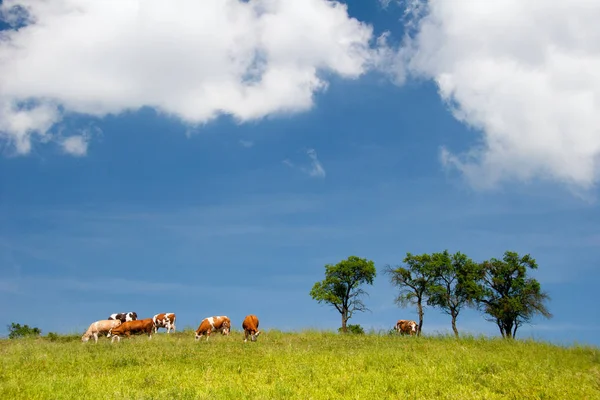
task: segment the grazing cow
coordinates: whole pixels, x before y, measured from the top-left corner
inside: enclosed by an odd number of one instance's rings
[[[152,333],[154,329],[154,321],[150,318],[145,319],[125,322],[118,326],[109,330],[107,337],[112,337],[111,342],[112,343],[116,337],[120,342],[121,336],[125,336],[129,338],[131,334],[141,334],[146,333],[151,340],[152,336]]]
[[[256,340],[260,333],[259,329],[258,331],[259,322],[258,318],[254,315],[251,314],[246,316],[242,324],[242,328],[244,329],[244,342],[248,342],[247,341],[249,334],[252,342],[256,341]]]
[[[205,333],[207,337],[207,342],[212,332],[220,331],[224,335],[229,335],[231,324],[230,319],[226,316],[212,316],[214,317],[209,317],[202,320],[198,328],[195,332],[195,340],[199,340]]]
[[[152,319],[154,323],[155,328],[154,329],[155,334],[158,328],[162,327],[167,329],[168,334],[172,328],[175,333],[175,323],[176,317],[175,313],[161,313],[155,315]]]
[[[91,324],[87,330],[83,335],[81,339],[82,342],[86,342],[91,338],[89,337],[94,337],[96,344],[98,341],[98,334],[105,334],[109,332],[113,328],[117,327],[122,324],[120,320],[100,320]]]
[[[395,326],[396,330],[403,335],[408,334],[413,335],[417,333],[418,331],[418,325],[415,321],[409,320],[398,320]]]
[[[137,320],[137,313],[133,312],[129,312],[125,313],[119,313],[111,314],[108,320],[119,320],[123,323],[124,322]]]

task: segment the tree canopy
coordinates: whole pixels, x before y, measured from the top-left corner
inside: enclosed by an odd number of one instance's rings
[[[331,305],[341,314],[342,324],[341,328],[343,332],[347,332],[347,322],[356,311],[363,312],[368,310],[361,298],[363,295],[367,294],[360,286],[364,284],[372,285],[373,281],[376,276],[376,269],[373,261],[355,256],[351,256],[334,265],[329,264],[325,265],[325,279],[315,283],[310,292],[311,297],[319,303],[325,302]]]
[[[464,254],[458,252],[452,255],[446,250],[441,253],[434,253],[431,257],[432,266],[431,271],[434,278],[427,290],[428,295],[427,304],[438,307],[444,312],[451,316],[451,323],[454,334],[458,337],[458,330],[456,326],[456,321],[459,314],[463,308],[471,303],[471,299],[469,295],[469,288],[471,288],[476,276],[477,268],[477,264]]]
[[[502,260],[493,258],[480,264],[478,268],[476,282],[470,289],[470,295],[472,299],[478,302],[480,310],[489,316],[487,319],[496,323],[503,337],[508,338],[514,338],[519,327],[525,323],[529,323],[536,314],[551,319],[551,314],[544,303],[549,299],[548,293],[542,292],[540,283],[535,279],[528,277],[527,272],[538,268],[536,261],[528,254],[521,257],[515,252],[506,251]]]

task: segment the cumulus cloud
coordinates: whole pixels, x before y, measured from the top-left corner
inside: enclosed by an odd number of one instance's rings
[[[600,2],[585,0],[564,1],[560,0],[528,1],[512,0],[479,1],[463,0],[409,1],[421,17],[416,21],[416,33],[401,50],[409,56],[402,58],[412,76],[436,80],[441,98],[449,105],[455,117],[483,134],[480,144],[458,155],[446,148],[442,149],[441,158],[446,165],[456,167],[474,184],[481,187],[489,187],[510,179],[526,181],[536,178],[557,180],[573,187],[590,188],[598,182],[600,167],[600,23]]]
[[[48,140],[54,126],[69,114],[76,113],[100,117],[148,106],[192,125],[206,123],[221,114],[227,114],[241,122],[273,114],[305,111],[312,106],[314,93],[327,87],[324,72],[350,78],[358,78],[368,67],[371,56],[372,27],[348,16],[346,5],[338,2],[323,0],[121,0],[117,7],[113,2],[81,0],[5,0],[0,6],[3,19],[20,28],[0,31],[0,138],[10,143],[18,153],[28,153],[34,139]],[[68,139],[67,148],[83,149],[81,139]]]

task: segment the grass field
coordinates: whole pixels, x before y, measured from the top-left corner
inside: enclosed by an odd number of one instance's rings
[[[80,343],[79,336],[59,337],[52,341],[45,338],[9,340],[0,340],[0,399],[43,399],[70,398],[101,399],[212,399],[216,398],[281,399],[398,399],[403,398],[430,399],[600,399],[600,349],[591,347],[561,347],[533,341],[507,341],[503,339],[435,337],[403,337],[384,334],[350,335],[312,331],[293,333],[266,330],[255,343],[243,343],[241,331],[234,331],[228,338],[217,334],[207,341],[194,342],[192,330],[174,334],[159,333],[150,341],[144,335],[112,344],[104,337],[97,342]]]

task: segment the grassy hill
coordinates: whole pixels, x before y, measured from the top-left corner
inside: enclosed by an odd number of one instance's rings
[[[150,341],[144,335],[112,344],[104,337],[98,342],[81,343],[78,336],[11,340],[0,340],[0,399],[74,398],[105,399],[200,399],[233,398],[272,399],[392,399],[407,398],[430,399],[600,399],[600,349],[591,347],[561,347],[533,341],[507,341],[503,339],[435,337],[403,337],[384,334],[350,335],[312,331],[293,333],[267,331],[254,343],[243,343],[241,331],[234,331],[230,337],[215,335],[208,341],[195,342],[192,330],[169,335],[161,332]]]

